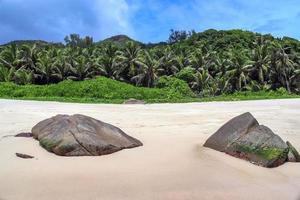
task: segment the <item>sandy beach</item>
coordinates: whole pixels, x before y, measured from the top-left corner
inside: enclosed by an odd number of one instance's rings
[[[213,150],[202,147],[206,139],[217,130],[220,126],[233,117],[248,111],[252,113],[260,123],[268,126],[285,141],[290,141],[300,152],[300,99],[290,99],[288,100],[269,100],[257,101],[168,104],[127,105],[83,104],[11,100],[0,100],[0,137],[29,131],[37,122],[58,114],[73,114],[78,113],[90,116],[119,127],[125,132],[143,142],[144,146],[132,149],[123,150],[113,154],[99,157],[60,157],[48,152],[39,146],[38,142],[31,138],[25,138],[5,137],[0,140],[0,200],[104,200],[109,199],[132,200],[160,200],[229,199],[296,200],[300,199],[300,163],[288,163],[273,169],[267,169]],[[27,160],[15,157],[16,152],[33,155],[35,159]]]

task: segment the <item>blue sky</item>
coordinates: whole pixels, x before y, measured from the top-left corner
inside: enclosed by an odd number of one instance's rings
[[[95,41],[97,41],[116,34],[125,34],[137,40],[145,42],[155,42],[167,40],[170,29],[203,31],[210,28],[219,29],[244,29],[264,33],[270,33],[277,37],[288,36],[300,39],[300,0],[0,0],[0,43],[5,43],[12,40],[25,39],[39,39],[58,42],[63,40],[64,36],[70,33],[76,33],[93,36]]]

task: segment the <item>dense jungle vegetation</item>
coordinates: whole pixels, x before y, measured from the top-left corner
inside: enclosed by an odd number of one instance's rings
[[[104,86],[95,87],[95,84],[113,83],[103,77],[140,87],[134,93],[130,85],[123,90],[122,94],[127,92],[134,95],[117,96],[122,99],[132,97],[144,99],[183,97],[208,97],[230,95],[237,93],[262,92],[278,92],[286,94],[300,94],[300,42],[295,39],[286,37],[278,38],[268,35],[239,30],[220,31],[210,30],[198,33],[194,31],[171,31],[168,41],[154,44],[145,44],[133,40],[123,35],[115,36],[99,42],[93,42],[93,38],[88,36],[83,38],[76,34],[65,37],[65,43],[50,43],[43,41],[13,41],[0,47],[0,82],[12,82],[0,84],[0,96],[5,97],[30,96],[29,92],[43,87],[54,88],[52,92],[56,90],[56,96],[62,96],[66,93],[72,96],[67,88],[73,83],[73,97],[109,98],[108,91],[106,96],[102,91],[106,91]],[[104,79],[96,78],[93,84],[94,91],[89,90],[85,93],[81,93],[74,88],[81,85],[71,81],[81,81],[92,79],[101,75]],[[26,93],[24,89],[21,94],[12,94],[11,90],[24,87],[30,88]],[[155,88],[149,90],[150,97],[133,94],[142,93],[148,95],[148,88]],[[32,96],[49,96],[49,94],[41,92]],[[66,86],[64,93],[58,89]]]

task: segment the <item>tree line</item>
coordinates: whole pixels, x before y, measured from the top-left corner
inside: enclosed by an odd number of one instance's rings
[[[102,76],[140,86],[147,87],[155,87],[158,79],[167,76],[174,77],[186,81],[193,91],[199,96],[209,96],[244,91],[275,90],[279,88],[284,88],[289,92],[300,93],[300,41],[290,38],[284,38],[280,39],[267,35],[238,30],[224,31],[209,30],[201,33],[177,31],[172,30],[168,43],[146,45],[130,40],[122,45],[117,45],[112,42],[94,43],[91,37],[80,38],[80,35],[73,34],[65,38],[66,45],[61,46],[30,44],[11,44],[0,48],[0,82],[13,82],[17,84],[44,84],[57,83],[68,79],[80,81],[92,78],[96,76]]]

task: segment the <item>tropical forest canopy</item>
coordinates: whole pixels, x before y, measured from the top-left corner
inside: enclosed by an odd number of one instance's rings
[[[99,76],[103,76],[137,86],[150,87],[163,87],[159,84],[172,77],[172,80],[179,79],[185,81],[197,96],[213,96],[243,91],[277,90],[283,88],[291,93],[300,93],[300,42],[295,39],[286,37],[282,38],[275,38],[270,35],[266,35],[240,30],[221,31],[213,30],[197,33],[193,31],[179,31],[171,30],[169,39],[165,42],[154,44],[145,44],[135,41],[124,35],[115,36],[99,42],[94,42],[92,37],[87,36],[82,39],[77,33],[65,37],[65,44],[59,43],[50,43],[43,41],[14,41],[0,47],[0,82],[13,82],[20,85],[29,84],[43,85],[48,84],[55,84],[65,80],[81,81]]]

